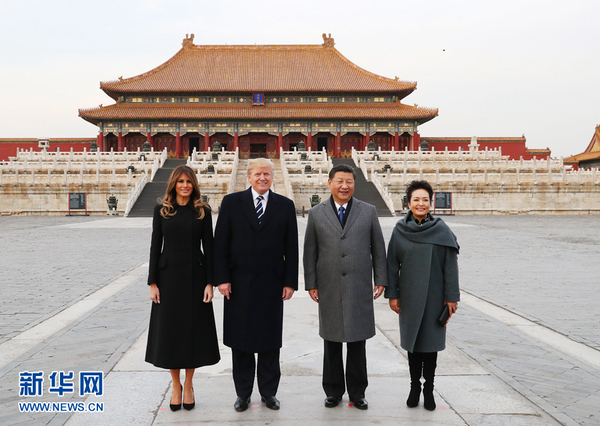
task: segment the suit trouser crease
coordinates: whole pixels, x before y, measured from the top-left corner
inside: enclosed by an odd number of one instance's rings
[[[351,400],[364,398],[366,389],[368,385],[367,373],[366,350],[366,341],[350,342],[346,343],[347,350],[346,361],[346,372],[344,378],[344,371],[342,351],[342,343],[324,340],[323,384],[323,388],[327,396],[340,397],[345,393],[346,385],[348,390],[348,394]]]
[[[279,357],[280,359],[280,350],[262,353],[258,353],[258,362],[257,364],[254,353],[232,349],[233,378],[237,396],[244,398],[250,397],[252,393],[256,371],[259,392],[263,397],[272,396],[276,396],[281,376]]]

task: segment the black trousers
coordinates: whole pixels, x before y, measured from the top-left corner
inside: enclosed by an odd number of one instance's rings
[[[233,378],[237,396],[244,398],[250,397],[252,393],[255,375],[256,370],[259,390],[262,397],[272,396],[276,396],[281,375],[279,359],[280,355],[280,350],[262,353],[258,353],[258,363],[257,367],[254,353],[232,349],[233,373]]]
[[[364,398],[366,389],[368,385],[367,373],[366,350],[366,341],[350,342],[346,343],[347,349],[345,381],[344,378],[344,370],[342,356],[342,343],[324,340],[323,384],[323,388],[327,396],[340,397],[345,393],[346,385],[350,400]]]

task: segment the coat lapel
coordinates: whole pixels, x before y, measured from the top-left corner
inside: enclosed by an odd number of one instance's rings
[[[343,233],[343,229],[339,220],[339,218],[335,213],[332,207],[331,202],[331,195],[328,200],[323,203],[324,204],[325,211],[325,215],[327,218],[337,230],[341,233]]]
[[[345,227],[343,229],[342,235],[345,235],[348,231],[353,225],[357,218],[360,214],[361,207],[361,202],[353,197],[352,202],[352,204],[349,215],[348,219],[347,219]]]
[[[249,221],[252,225],[255,230],[258,229],[258,223],[256,211],[254,205],[254,201],[252,198],[252,193],[250,188],[244,191],[244,192],[240,198],[241,209],[247,217]]]

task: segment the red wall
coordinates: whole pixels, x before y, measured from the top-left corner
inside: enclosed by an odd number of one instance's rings
[[[519,160],[522,155],[524,160],[529,160],[533,159],[534,155],[528,155],[527,152],[526,142],[489,142],[479,141],[478,143],[480,152],[486,150],[484,149],[492,150],[501,148],[502,155],[508,155],[511,160]],[[468,151],[470,141],[466,142],[431,142],[426,138],[422,138],[428,141],[430,152],[434,147],[436,151],[444,151],[447,145],[449,151],[458,151],[460,147],[464,151]],[[535,155],[537,159],[545,159],[549,156],[546,154]]]
[[[29,150],[33,147],[33,151],[40,151],[37,140],[34,142],[0,142],[0,161],[7,161],[10,157],[14,157],[18,149],[16,148]],[[74,152],[83,152],[84,146],[88,152],[89,150],[92,139],[90,141],[85,143],[79,142],[50,142],[50,147],[49,151],[55,151],[57,147],[62,152],[69,152],[72,147]]]

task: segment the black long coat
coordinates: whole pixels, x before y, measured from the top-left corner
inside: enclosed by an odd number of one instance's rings
[[[253,353],[268,352],[282,348],[283,311],[283,303],[282,299],[283,287],[290,287],[297,290],[298,284],[298,233],[294,203],[289,199],[270,191],[264,217],[259,225],[250,187],[248,190],[227,195],[222,202],[215,233],[215,284],[230,283],[232,292],[229,300],[224,300],[224,344],[234,349]]]
[[[157,205],[154,210],[152,236],[150,254],[148,284],[156,283],[160,292],[160,304],[152,303],[149,331],[146,354],[146,361],[158,367],[172,369],[193,368],[216,364],[220,359],[214,315],[212,303],[203,303],[205,285],[213,283],[213,238],[211,213],[206,209],[204,219],[198,220],[198,214],[190,204],[183,206],[175,206],[177,211],[175,215],[165,219],[160,214],[161,205]]]

